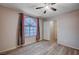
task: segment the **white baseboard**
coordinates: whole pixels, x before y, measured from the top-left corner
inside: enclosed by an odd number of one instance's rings
[[[5,54],[7,52],[18,48],[23,46],[25,45],[19,45],[21,46],[16,46],[5,50],[1,50],[0,53],[1,54]]]
[[[68,47],[79,50],[79,48],[68,45],[65,43],[58,43],[58,44]]]
[[[8,51],[13,50],[19,47],[13,47],[5,50],[1,50],[0,53],[1,54],[3,54]]]

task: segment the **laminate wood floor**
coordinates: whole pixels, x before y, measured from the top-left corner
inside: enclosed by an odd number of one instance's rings
[[[25,46],[11,51],[6,53],[6,55],[79,55],[79,50],[74,49],[60,45],[56,44],[57,43],[52,44],[51,45],[49,41],[41,41],[39,42],[28,45]]]

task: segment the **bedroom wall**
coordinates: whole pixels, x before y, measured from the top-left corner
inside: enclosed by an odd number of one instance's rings
[[[79,10],[75,10],[77,11],[68,12],[70,13],[65,13],[55,17],[51,18],[53,20],[57,20],[57,43],[60,44],[70,47],[74,48],[79,49]]]
[[[58,39],[58,43],[68,46],[74,48],[79,49],[79,10],[77,11],[75,11],[70,13],[64,14],[58,17],[59,21],[58,19],[58,37],[57,37]]]
[[[2,7],[0,7],[0,52],[3,51],[5,51],[16,48],[17,44],[16,45],[17,37],[17,32],[18,18],[18,13],[15,11],[14,10]]]
[[[17,46],[17,32],[18,20],[18,15],[19,17],[18,13],[20,13],[15,11],[15,10],[7,8],[0,6],[0,52],[7,51],[8,50],[15,49]],[[41,18],[39,21],[40,21],[40,40],[42,40],[42,34],[43,32],[42,31],[43,27],[42,29],[43,25],[43,22]],[[36,38],[34,37],[29,39],[34,39],[32,41],[36,42],[35,41]],[[26,42],[26,44],[27,44],[27,43]]]

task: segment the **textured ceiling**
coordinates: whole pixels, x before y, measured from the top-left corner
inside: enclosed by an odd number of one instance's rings
[[[49,9],[47,9],[47,13],[45,14],[43,13],[45,9],[45,8],[37,10],[35,8],[39,6],[46,6],[44,4],[40,3],[0,3],[0,5],[6,7],[16,10],[20,12],[24,12],[24,13],[35,17],[39,16],[37,17],[47,18],[51,17],[64,13],[72,11],[77,10],[79,9],[79,4],[77,3],[56,3],[56,4],[51,7],[53,7],[57,9],[57,11],[53,11]]]

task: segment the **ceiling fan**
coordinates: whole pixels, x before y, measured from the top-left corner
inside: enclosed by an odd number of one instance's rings
[[[56,11],[58,9],[51,7],[57,3],[43,3],[46,5],[42,7],[36,7],[36,9],[48,8],[52,10],[52,11]],[[44,13],[45,15],[47,11],[45,9]]]

